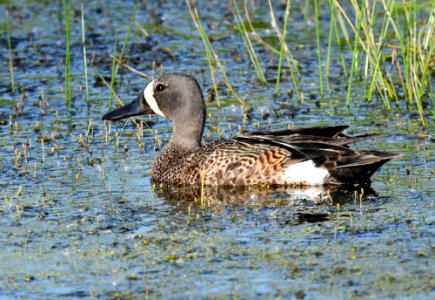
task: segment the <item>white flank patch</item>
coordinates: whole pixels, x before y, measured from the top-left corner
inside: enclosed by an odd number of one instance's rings
[[[144,93],[144,97],[146,101],[150,107],[154,112],[155,113],[162,116],[165,116],[161,110],[160,110],[158,105],[154,97],[154,80],[148,84],[143,93]]]
[[[316,167],[312,160],[309,160],[291,165],[285,170],[284,175],[288,184],[316,185],[322,185],[327,177],[329,177],[329,173],[326,168],[320,167]]]

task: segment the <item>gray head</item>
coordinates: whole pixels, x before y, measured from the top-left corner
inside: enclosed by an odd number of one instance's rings
[[[188,150],[192,150],[199,147],[204,125],[206,113],[206,107],[203,98],[201,88],[195,79],[188,75],[177,73],[170,73],[162,76],[150,82],[139,96],[134,101],[129,104],[109,112],[102,117],[103,120],[109,120],[114,121],[126,118],[132,116],[147,114],[157,114],[169,118],[173,123],[173,134],[170,143],[174,143],[178,147]]]

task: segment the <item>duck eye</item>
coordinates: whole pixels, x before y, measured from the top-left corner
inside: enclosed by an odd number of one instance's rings
[[[158,84],[156,87],[156,91],[159,92],[161,92],[167,87],[162,84]]]

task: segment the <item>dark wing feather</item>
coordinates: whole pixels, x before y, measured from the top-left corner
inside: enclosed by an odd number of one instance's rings
[[[342,133],[348,126],[336,126],[336,127],[292,129],[278,131],[260,132],[255,132],[245,135],[232,138],[238,142],[243,142],[251,144],[266,144],[272,146],[284,148],[291,153],[291,158],[297,160],[313,160],[316,165],[325,167],[338,182],[364,181],[369,180],[370,176],[382,165],[391,159],[398,156],[397,154],[377,151],[359,151],[348,148],[348,145],[362,139],[374,136],[369,134],[353,137]]]
[[[287,129],[275,131],[256,131],[248,133],[246,135],[267,136],[285,136],[298,135],[311,136],[322,137],[335,138],[339,136],[343,131],[350,126],[345,125],[340,126],[322,127],[315,127],[295,129]]]

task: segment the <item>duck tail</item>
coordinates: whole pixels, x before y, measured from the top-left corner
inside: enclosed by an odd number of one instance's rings
[[[339,163],[334,170],[330,170],[330,174],[333,180],[338,183],[353,183],[370,182],[370,178],[379,168],[390,160],[397,157],[401,156],[400,154],[396,154],[392,153],[377,151],[362,151],[360,156],[356,157],[350,161],[347,161],[341,164]]]

